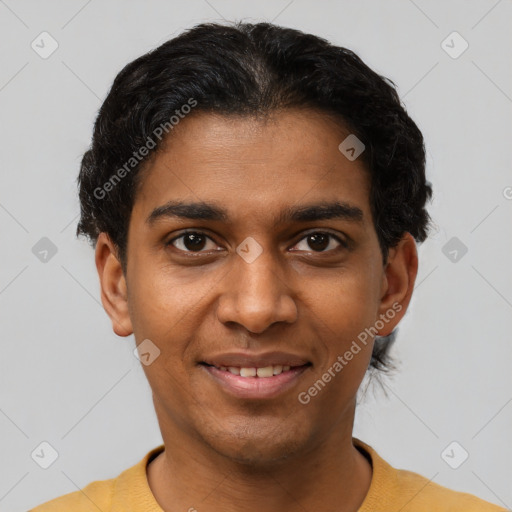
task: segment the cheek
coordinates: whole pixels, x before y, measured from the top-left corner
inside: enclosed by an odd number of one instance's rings
[[[129,293],[130,311],[136,339],[142,336],[146,337],[155,336],[164,340],[172,335],[174,328],[182,328],[182,321],[193,314],[194,308],[208,289],[200,280],[181,280],[174,269],[171,274],[170,268],[161,268],[153,264],[154,268],[138,274],[131,279],[128,288]]]
[[[311,398],[312,408],[320,410],[334,421],[344,404],[348,404],[355,395],[366,373],[371,357],[373,346],[373,340],[367,336],[361,341],[360,335],[365,333],[365,329],[374,324],[377,307],[376,302],[372,299],[375,289],[372,282],[358,275],[347,275],[335,281],[331,280],[325,282],[323,287],[318,287],[315,293],[310,295],[310,308],[314,315],[312,319],[318,337],[317,341],[321,346],[320,365],[306,388],[302,390]]]
[[[187,379],[186,367],[192,363],[190,348],[194,348],[194,338],[201,327],[202,317],[208,309],[208,292],[211,292],[211,283],[196,279],[180,280],[175,271],[171,277],[169,269],[158,268],[158,271],[139,276],[131,281],[130,291],[131,313],[134,336],[138,344],[148,339],[157,346],[160,353],[155,363],[145,369],[149,379],[157,383],[161,380],[178,383]]]
[[[341,348],[374,322],[378,309],[378,292],[376,284],[369,274],[355,271],[342,271],[339,277],[334,279],[331,277],[311,288],[308,300],[309,308],[317,319],[319,329],[324,325],[328,338],[336,337],[337,345]]]

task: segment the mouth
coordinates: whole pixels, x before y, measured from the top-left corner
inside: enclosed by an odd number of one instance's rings
[[[204,362],[202,362],[203,365],[215,368],[221,371],[228,372],[234,375],[240,376],[244,378],[258,377],[259,378],[269,378],[303,367],[311,366],[311,363],[307,363],[303,365],[298,365],[294,366],[277,364],[273,365],[269,365],[262,367],[218,366]]]
[[[309,362],[298,365],[271,364],[248,366],[228,366],[212,364],[201,361],[200,365],[220,388],[234,397],[246,399],[266,399],[273,398],[288,391],[298,383],[300,376],[313,365]]]

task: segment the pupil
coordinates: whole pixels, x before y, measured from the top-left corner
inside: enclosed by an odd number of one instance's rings
[[[314,235],[309,235],[309,240],[308,242],[311,247],[315,250],[324,250],[328,245],[329,239],[328,241],[328,236],[324,234],[312,234]]]
[[[193,233],[188,233],[184,238],[184,244],[188,250],[200,250],[204,244],[204,236]]]

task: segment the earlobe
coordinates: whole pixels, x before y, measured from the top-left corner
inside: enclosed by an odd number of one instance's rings
[[[416,244],[414,239],[410,233],[405,233],[399,243],[389,251],[388,260],[384,270],[381,300],[378,313],[381,321],[385,316],[384,326],[379,331],[379,336],[386,336],[390,334],[405,314],[411,299],[418,268],[418,260]]]
[[[102,232],[99,236],[96,245],[95,260],[101,287],[101,300],[104,308],[111,320],[114,332],[119,336],[128,336],[133,333],[133,330],[129,314],[126,281],[121,264],[117,255],[117,251],[115,246],[106,233]]]

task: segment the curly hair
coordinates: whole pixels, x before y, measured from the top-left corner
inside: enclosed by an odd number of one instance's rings
[[[94,246],[100,232],[106,232],[117,248],[122,266],[126,269],[128,224],[143,169],[162,147],[162,138],[154,136],[162,126],[170,127],[169,119],[178,115],[192,97],[196,103],[193,110],[225,115],[262,116],[287,108],[313,108],[335,118],[366,145],[361,157],[370,175],[370,201],[371,211],[384,263],[386,263],[389,249],[395,246],[407,231],[419,242],[423,242],[428,234],[430,218],[425,208],[426,201],[432,197],[432,189],[425,176],[425,150],[423,136],[402,105],[393,82],[372,70],[351,50],[336,46],[319,37],[268,23],[253,24],[236,22],[231,24],[204,23],[193,27],[126,65],[116,77],[95,121],[91,147],[83,156],[78,180],[81,214],[76,235],[86,235]],[[376,338],[370,366],[385,372],[392,367],[389,350],[395,339],[396,329],[390,336]],[[154,148],[146,159],[134,160],[148,140],[152,140]]]

